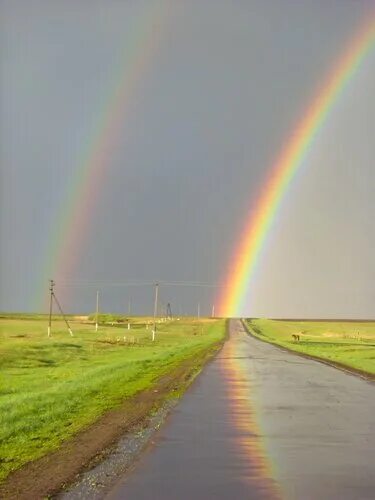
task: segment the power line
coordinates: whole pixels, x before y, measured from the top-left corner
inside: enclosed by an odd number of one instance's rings
[[[134,283],[126,282],[122,283],[112,282],[86,282],[88,283],[82,282],[59,282],[59,288],[66,287],[78,287],[89,288],[96,287],[94,288],[116,287],[139,286],[153,286],[155,282],[139,283]]]
[[[85,282],[73,281],[59,281],[59,287],[77,287],[88,288],[93,287],[97,288],[114,287],[130,287],[155,286],[155,281],[143,282],[122,282],[100,281]],[[158,281],[159,285],[168,286],[192,287],[215,288],[221,288],[224,286],[213,283],[203,282],[181,281]]]

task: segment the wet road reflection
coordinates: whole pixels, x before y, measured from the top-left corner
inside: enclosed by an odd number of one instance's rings
[[[220,365],[228,403],[231,413],[231,419],[229,423],[239,434],[236,440],[237,453],[241,455],[244,462],[247,466],[247,473],[243,479],[249,484],[249,491],[256,492],[256,498],[281,498],[279,490],[274,480],[274,474],[267,455],[267,451],[258,424],[258,419],[252,398],[251,382],[238,360],[246,359],[237,355],[238,342],[227,342],[217,360]],[[243,333],[241,329],[238,333]]]
[[[128,475],[119,482],[107,498],[113,499],[162,500],[257,499],[360,499],[372,498],[375,486],[374,473],[375,453],[374,428],[375,401],[373,385],[357,378],[316,362],[297,357],[248,336],[243,330],[240,322],[231,321],[231,337],[217,357],[211,362],[186,394],[160,431],[153,444]]]

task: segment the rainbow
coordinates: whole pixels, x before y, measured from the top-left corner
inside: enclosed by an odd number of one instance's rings
[[[139,83],[154,60],[154,55],[159,45],[162,28],[170,12],[170,4],[168,0],[152,3],[153,8],[147,7],[135,20],[132,31],[127,39],[123,49],[123,56],[118,73],[113,79],[114,83],[103,100],[104,105],[97,118],[94,130],[89,136],[78,159],[76,169],[68,187],[66,195],[51,236],[48,241],[46,263],[36,300],[35,309],[40,310],[44,306],[48,279],[54,278],[58,283],[71,277],[74,272],[89,232],[92,227],[91,222],[97,201],[104,182],[108,177],[112,159],[122,138],[122,131],[134,99]]]
[[[302,119],[295,128],[272,168],[255,205],[255,209],[250,212],[236,248],[233,255],[223,283],[221,295],[218,299],[219,307],[219,314],[226,317],[239,316],[243,313],[246,299],[256,271],[268,235],[275,220],[276,215],[292,181],[298,171],[301,167],[317,135],[320,131],[333,107],[373,46],[375,41],[375,12],[362,27],[350,43],[347,49],[334,67],[324,85],[312,101]]]

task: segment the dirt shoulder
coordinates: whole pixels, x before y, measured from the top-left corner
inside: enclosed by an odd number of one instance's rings
[[[346,372],[350,374],[358,376],[368,381],[375,382],[375,375],[367,372],[347,365],[343,363],[312,355],[302,352],[291,349],[285,346],[272,341],[254,334],[248,326],[245,321],[242,321],[243,326],[248,334],[260,341],[271,344],[278,348],[282,350],[287,351],[301,357],[319,362],[328,365]]]
[[[151,411],[161,406],[165,399],[175,393],[179,394],[185,390],[200,371],[206,362],[216,354],[223,344],[224,340],[207,349],[183,362],[169,373],[158,380],[151,389],[144,391],[125,401],[118,407],[109,411],[93,424],[62,445],[58,450],[28,464],[9,475],[7,479],[0,485],[0,498],[21,500],[40,499],[48,497],[57,493],[66,485],[72,482],[79,473],[90,467],[92,463],[98,460],[105,450],[109,448],[128,432],[145,420]]]

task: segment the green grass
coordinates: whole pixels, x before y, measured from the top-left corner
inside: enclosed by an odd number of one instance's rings
[[[375,322],[330,322],[288,321],[257,319],[247,321],[250,331],[261,339],[274,343],[292,350],[342,364],[375,375]],[[300,334],[300,341],[296,342],[292,338],[292,334]]]
[[[140,391],[151,387],[161,375],[170,371],[183,360],[198,355],[223,338],[225,329],[224,321],[187,319],[158,324],[156,342],[151,342],[151,330],[146,328],[143,319],[137,318],[129,332],[124,325],[102,326],[96,334],[92,324],[75,321],[71,322],[75,337],[70,337],[62,321],[54,322],[52,338],[48,339],[46,333],[46,319],[4,319],[0,319],[0,480],[4,479],[9,473],[31,460],[42,456],[58,447],[62,442],[93,422],[107,410]]]

